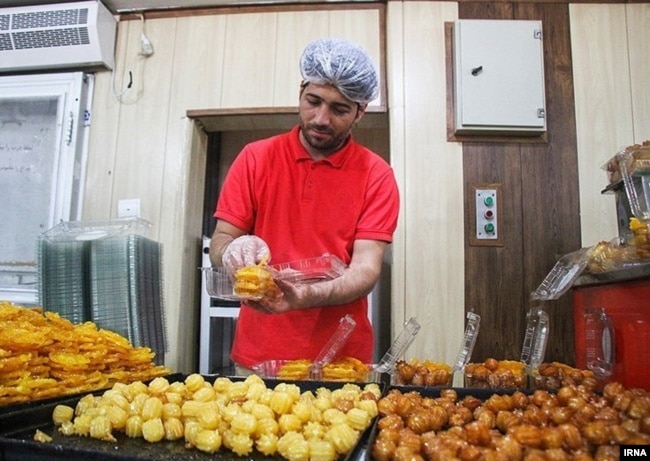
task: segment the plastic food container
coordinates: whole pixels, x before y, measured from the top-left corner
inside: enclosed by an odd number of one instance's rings
[[[538,369],[533,374],[533,384],[535,389],[552,391],[556,391],[565,386],[576,385],[581,385],[586,386],[592,389],[598,389],[601,384],[596,377],[595,373],[590,370],[581,370],[559,362],[552,362],[548,363],[542,363]]]
[[[207,292],[211,297],[228,300],[237,300],[240,298],[233,293],[234,285],[234,278],[224,267],[205,267],[200,270],[202,270],[206,281],[205,287]]]
[[[395,371],[392,376],[391,384],[399,386],[438,387],[451,387],[453,383],[454,370],[449,364],[427,360],[412,359],[408,361],[401,361],[397,363]]]
[[[275,272],[275,278],[281,280],[293,283],[311,283],[334,279],[342,275],[347,267],[338,257],[328,254],[324,254],[318,257],[294,261],[270,266]]]
[[[625,174],[633,175],[644,174],[650,174],[650,145],[634,145],[626,148],[619,152],[610,159],[607,162],[602,168],[607,172],[609,183],[615,183],[622,180]]]
[[[252,368],[260,377],[265,378],[296,380],[340,381],[349,381],[360,382],[369,380],[372,367],[362,363],[356,359],[349,357],[334,360],[347,341],[350,335],[356,326],[355,322],[349,314],[340,319],[339,325],[328,341],[323,347],[319,354],[313,361],[308,359],[288,360],[269,360],[253,366]]]
[[[328,254],[317,257],[268,266],[272,273],[275,280],[282,280],[293,283],[300,284],[312,283],[335,279],[344,273],[346,266],[338,257]],[[229,271],[222,267],[201,267],[206,281],[206,290],[211,297],[228,300],[237,300],[242,299],[234,293],[234,277]]]
[[[467,312],[467,322],[463,339],[456,357],[456,362],[453,367],[447,364],[428,360],[411,359],[410,361],[401,361],[396,363],[391,371],[391,383],[395,385],[425,387],[451,387],[453,384],[454,375],[456,371],[463,370],[470,358],[480,329],[480,315],[473,312]],[[408,331],[407,327],[404,332]]]
[[[301,360],[286,360],[272,359],[253,365],[252,369],[259,377],[266,379],[275,379],[279,378],[289,380],[307,380],[309,377],[309,372],[311,365],[311,361]],[[282,368],[289,364],[295,365],[291,369],[285,373],[282,373]]]
[[[276,379],[286,381],[307,381],[340,382],[380,382],[379,377],[381,375],[373,370],[373,364],[363,364],[351,361],[348,357],[331,362],[323,367],[317,376],[311,373],[313,362],[306,360],[270,360],[262,362],[253,366],[252,369],[257,375],[264,379]]]
[[[650,218],[646,219],[631,218],[630,223],[630,229],[634,236],[633,238],[636,255],[640,258],[645,259],[650,259]]]
[[[524,389],[528,387],[528,376],[525,371],[525,363],[520,361],[508,360],[497,361],[494,359],[488,359],[482,363],[471,363],[466,366],[465,371],[465,386],[469,388],[508,389]]]

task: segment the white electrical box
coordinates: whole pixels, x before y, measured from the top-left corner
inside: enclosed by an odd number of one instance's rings
[[[454,70],[455,134],[466,134],[538,135],[546,131],[542,30],[542,21],[528,20],[457,20],[454,24]]]

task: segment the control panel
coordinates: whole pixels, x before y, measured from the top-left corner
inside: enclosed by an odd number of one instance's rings
[[[502,227],[501,184],[483,184],[472,186],[472,191],[473,197],[470,204],[474,209],[470,211],[470,220],[469,243],[473,246],[503,246]]]
[[[497,189],[478,189],[475,191],[476,211],[476,239],[498,239],[497,209]]]

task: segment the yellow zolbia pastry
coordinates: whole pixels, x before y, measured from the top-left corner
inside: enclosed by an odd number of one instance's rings
[[[264,299],[272,299],[277,296],[279,289],[275,282],[270,268],[264,262],[257,265],[244,267],[237,270],[234,275],[235,281],[233,289],[234,294],[239,297],[245,299],[259,300]]]

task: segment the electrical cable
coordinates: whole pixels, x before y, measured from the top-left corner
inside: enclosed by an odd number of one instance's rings
[[[146,34],[146,26],[145,21],[144,14],[140,14],[142,25],[142,29],[140,37],[140,41],[141,47],[140,55],[148,57],[154,54],[153,46],[150,40]]]
[[[113,69],[111,79],[111,87],[114,97],[120,102],[124,104],[133,104],[139,100],[143,93],[142,81],[145,79],[141,78],[134,80],[134,72],[131,70],[128,71],[128,84],[119,92],[115,87],[115,71]],[[140,51],[137,53],[136,58],[139,62],[140,66],[137,70],[136,75],[144,76],[144,61],[154,54],[153,46],[146,34],[146,27],[144,14],[140,14],[140,16],[142,27],[140,35]],[[130,100],[125,100],[124,95],[131,90],[136,80],[139,84],[136,88],[138,90],[134,99]],[[132,61],[132,65],[127,68],[133,68],[133,64],[137,64]]]

